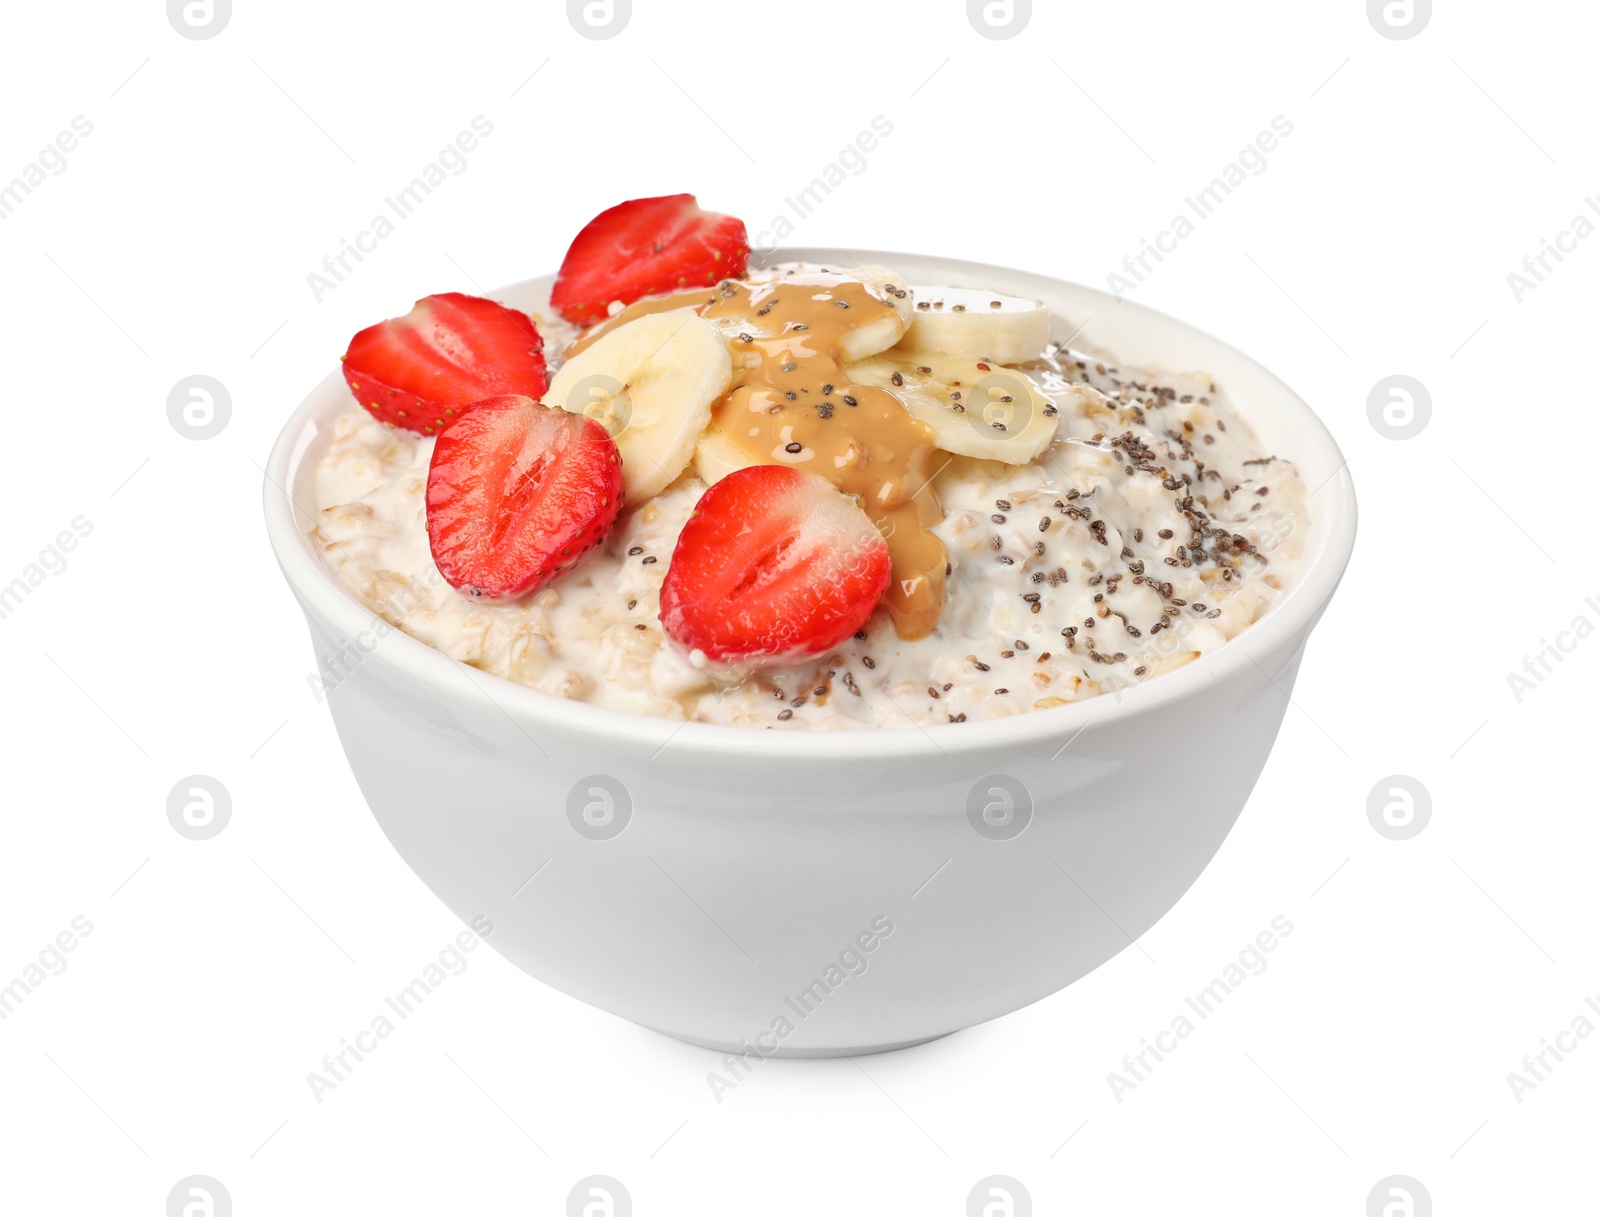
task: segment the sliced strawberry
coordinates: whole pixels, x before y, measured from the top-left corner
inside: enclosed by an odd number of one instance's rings
[[[622,503],[622,469],[617,447],[603,426],[588,417],[543,405],[526,396],[505,395],[475,403],[439,435],[430,463],[426,497],[428,535],[434,562],[451,586],[468,595],[504,598],[535,592],[574,564],[609,532]]]
[[[466,405],[494,396],[511,393],[541,398],[548,384],[542,339],[531,317],[490,300],[457,293],[443,293],[419,300],[409,314],[368,327],[355,335],[342,362],[345,378],[360,403],[381,422],[427,435],[443,430]]]
[[[846,640],[867,621],[891,578],[888,545],[865,513],[821,476],[781,466],[763,465],[743,468],[725,476],[704,493],[682,531],[660,592],[661,617],[666,633],[686,649],[700,651],[713,661],[760,666],[799,660],[823,653]]]
[[[746,271],[750,249],[745,226],[739,219],[701,210],[692,194],[681,194],[628,201],[606,210],[589,222],[571,243],[551,293],[551,304],[569,321],[583,326],[605,318],[613,300],[626,305],[648,295],[715,284],[725,278],[740,278]]]

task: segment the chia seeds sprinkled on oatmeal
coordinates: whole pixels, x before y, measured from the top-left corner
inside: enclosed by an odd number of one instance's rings
[[[928,466],[942,517],[924,525],[944,548],[945,603],[932,633],[911,641],[899,638],[881,611],[841,644],[814,659],[761,671],[723,671],[677,649],[657,623],[662,585],[683,528],[705,488],[695,466],[646,502],[628,501],[612,532],[535,597],[515,602],[462,594],[439,579],[429,551],[424,493],[434,438],[384,426],[357,404],[335,422],[316,471],[313,544],[340,582],[375,613],[451,657],[548,694],[656,717],[784,729],[898,728],[983,721],[1090,698],[1117,686],[1157,678],[1192,656],[1212,653],[1268,612],[1295,575],[1306,531],[1306,490],[1292,465],[1264,451],[1246,422],[1204,373],[1161,373],[1117,364],[1105,355],[1052,344],[1014,368],[1041,390],[1055,438],[1034,461],[1016,465],[953,454]],[[797,321],[792,291],[770,294],[721,331],[736,360],[764,357],[782,378],[763,404],[803,414],[817,433],[852,435],[873,400],[846,366],[827,380],[807,378],[806,345],[879,309],[863,296],[841,301]],[[988,397],[961,418],[977,387],[938,378],[946,354],[928,345],[871,384],[906,393],[932,383],[945,418],[1006,444],[1013,416],[994,418]],[[551,314],[534,314],[553,367],[578,333]],[[994,325],[1005,316],[1000,300],[977,293],[963,325]],[[928,323],[955,324],[965,305],[920,297],[907,315],[938,313]],[[770,463],[818,446],[799,429],[771,446]],[[728,280],[708,295],[729,309],[744,299],[741,280]],[[771,360],[773,333],[809,332],[786,340],[793,354]],[[991,686],[995,663],[1011,685]],[[1008,393],[992,395],[997,406],[1016,406]]]

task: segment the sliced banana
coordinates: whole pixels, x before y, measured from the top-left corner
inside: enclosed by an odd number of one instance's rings
[[[1050,314],[1042,302],[979,289],[928,287],[913,288],[915,303],[907,331],[897,344],[903,350],[928,352],[1004,364],[1027,362],[1039,358],[1049,340]]]
[[[696,473],[709,487],[729,474],[754,462],[715,427],[709,427],[699,438],[694,451],[693,462]]]
[[[1060,416],[1057,405],[1024,372],[985,361],[930,353],[914,353],[896,349],[845,368],[851,383],[885,388],[900,398],[912,415],[932,428],[935,445],[949,453],[1016,464],[1030,463],[1052,443]]]
[[[845,278],[856,279],[866,284],[871,293],[894,307],[895,312],[848,331],[840,340],[840,351],[845,363],[865,359],[890,349],[906,335],[913,318],[913,296],[904,279],[888,268],[876,264],[855,267],[839,272]]]
[[[712,405],[728,390],[733,373],[727,344],[716,328],[688,308],[641,316],[604,335],[563,364],[546,391],[545,403],[594,418],[605,426],[617,444],[622,461],[626,500],[635,506],[657,494],[681,474],[692,460],[698,439],[709,423]]]

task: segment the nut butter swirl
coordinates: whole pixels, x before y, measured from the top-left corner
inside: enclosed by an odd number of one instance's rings
[[[892,579],[883,601],[899,638],[912,641],[927,636],[938,623],[946,595],[947,556],[941,541],[930,531],[944,516],[931,484],[936,456],[931,429],[911,416],[899,398],[886,389],[848,383],[841,346],[848,334],[897,312],[894,306],[856,279],[823,272],[795,274],[755,285],[730,279],[715,287],[640,300],[583,334],[568,351],[569,357],[606,332],[639,316],[672,308],[695,307],[730,339],[735,370],[730,390],[713,409],[712,426],[754,464],[781,464],[818,474],[858,501],[889,544]]]

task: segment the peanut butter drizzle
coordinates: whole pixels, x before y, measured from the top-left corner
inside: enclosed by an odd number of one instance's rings
[[[929,530],[943,520],[943,510],[931,486],[936,454],[931,429],[913,417],[892,391],[848,383],[840,344],[852,330],[883,321],[897,310],[860,281],[814,272],[753,285],[729,279],[717,287],[641,300],[584,333],[568,351],[569,357],[612,328],[638,316],[677,307],[695,307],[730,339],[735,370],[730,390],[713,409],[712,425],[754,463],[786,465],[820,475],[857,500],[889,544],[892,577],[883,601],[899,638],[913,640],[927,636],[937,625],[945,601],[947,556],[942,542]]]
[[[606,334],[626,323],[642,316],[691,306],[703,312],[714,298],[717,288],[699,288],[644,298],[628,306],[617,313],[583,331],[566,349],[564,358],[569,359],[586,349]]]

